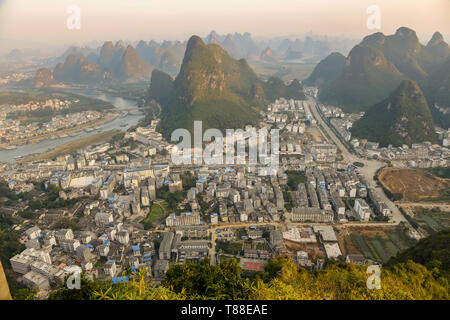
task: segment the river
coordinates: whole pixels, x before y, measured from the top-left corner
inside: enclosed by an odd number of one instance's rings
[[[17,148],[13,150],[0,150],[0,162],[6,162],[11,163],[15,161],[15,158],[43,152],[63,144],[98,133],[114,129],[118,129],[125,131],[130,127],[136,125],[140,119],[144,117],[143,113],[137,106],[137,101],[103,94],[96,93],[95,90],[83,89],[63,89],[66,91],[98,99],[112,103],[118,110],[127,110],[128,114],[123,117],[118,117],[113,121],[100,125],[94,130],[89,132],[83,131],[78,132],[75,136],[70,136],[62,138],[44,140],[34,144],[29,144],[17,146]]]

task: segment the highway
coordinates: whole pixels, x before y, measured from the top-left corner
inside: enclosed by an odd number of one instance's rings
[[[340,140],[322,117],[319,112],[317,103],[315,99],[309,96],[308,97],[308,104],[310,107],[310,112],[320,126],[318,129],[325,130],[327,135],[323,134],[325,138],[330,137],[332,141],[340,150],[345,161],[350,162],[350,163],[359,162],[364,164],[364,166],[358,168],[358,172],[363,176],[368,186],[373,188],[373,189],[380,197],[392,210],[392,216],[390,219],[390,223],[395,225],[404,222],[409,225],[409,223],[394,203],[386,196],[381,187],[378,187],[374,179],[375,174],[379,168],[385,166],[385,163],[381,161],[363,158],[356,155],[350,151],[348,149]]]

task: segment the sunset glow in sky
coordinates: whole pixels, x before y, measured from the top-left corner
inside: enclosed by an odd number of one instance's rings
[[[447,38],[450,33],[450,0],[255,0],[70,0],[0,0],[0,38],[18,40],[39,40],[54,44],[95,40],[179,39],[183,40],[193,34],[205,35],[215,29],[218,33],[249,32],[256,36],[299,35],[311,31],[315,34],[342,35],[358,37],[379,31],[389,35],[402,25],[416,30],[419,35],[430,35],[435,31],[439,31]],[[69,5],[78,5],[81,9],[81,30],[69,30],[66,26],[66,21],[69,15],[65,11]],[[375,4],[381,8],[381,30],[369,30],[366,25],[368,7]]]

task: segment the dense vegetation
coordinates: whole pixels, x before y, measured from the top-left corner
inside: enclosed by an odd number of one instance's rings
[[[11,268],[9,260],[11,258],[15,255],[21,252],[24,248],[20,241],[20,237],[17,231],[14,230],[14,227],[17,223],[16,219],[12,217],[7,213],[0,208],[0,260],[5,272],[11,294],[15,295],[22,287],[15,279],[11,274]]]
[[[446,179],[450,179],[450,167],[433,167],[435,168],[431,168],[425,169],[425,171],[435,176]]]
[[[156,100],[159,104],[164,105],[168,103],[170,99],[170,95],[173,88],[173,80],[171,76],[155,68],[152,73],[151,78],[150,86],[148,92],[148,98]]]
[[[450,107],[450,56],[445,63],[435,71],[431,73],[424,87],[424,91],[426,95],[433,117],[433,119],[437,125],[447,130],[450,126],[450,114],[441,112],[435,107],[435,105],[446,108]]]
[[[188,262],[183,265],[175,264],[168,269],[166,281],[160,286],[154,286],[143,269],[128,283],[110,285],[86,280],[82,280],[81,290],[67,290],[64,286],[52,293],[52,299],[103,299],[107,300],[130,299],[278,299],[368,299],[372,300],[385,299],[393,300],[398,299],[449,299],[449,285],[446,279],[418,264],[411,261],[397,264],[381,270],[381,290],[370,290],[367,286],[368,275],[366,271],[367,267],[339,262],[329,262],[323,270],[311,272],[299,268],[290,260],[280,257],[269,262],[266,266],[264,272],[253,273],[250,277],[244,277],[238,262],[234,259],[227,259],[214,266],[209,265],[209,261],[205,260],[197,264]],[[87,281],[89,285],[82,286]]]
[[[346,58],[341,54],[337,52],[333,52],[324,59],[319,62],[315,67],[313,71],[310,76],[306,79],[302,81],[303,84],[308,85],[318,86],[319,88],[329,83],[338,77],[342,71],[343,67],[344,67]]]
[[[263,83],[263,87],[266,99],[270,102],[272,102],[278,98],[283,97],[287,99],[301,100],[305,100],[306,97],[303,91],[303,87],[296,78],[287,86],[285,84],[280,78],[276,77],[270,77],[267,82]]]
[[[106,282],[92,281],[83,276],[81,290],[68,290],[63,285],[51,294],[51,299],[103,299],[107,300],[128,299],[297,299],[305,300],[312,299],[357,299],[382,300],[413,299],[448,299],[450,287],[448,281],[450,262],[449,257],[450,231],[447,230],[433,235],[394,257],[381,270],[381,288],[372,290],[367,287],[368,279],[367,266],[360,266],[339,261],[328,261],[323,269],[312,272],[299,268],[289,258],[279,257],[269,261],[263,272],[243,272],[236,259],[224,259],[217,265],[211,266],[208,259],[195,263],[187,261],[184,265],[175,264],[170,267],[166,275],[166,279],[159,287],[153,284],[147,271],[143,269],[133,276],[129,282],[120,284],[110,284]]]
[[[448,278],[450,277],[450,231],[449,229],[439,232],[419,241],[416,245],[398,254],[389,261],[388,264],[390,266],[410,260],[425,266],[434,273],[443,275]]]
[[[372,106],[361,119],[354,123],[351,134],[355,137],[368,139],[370,141],[379,142],[381,146],[386,146],[390,144],[394,146],[400,146],[403,144],[411,145],[413,143],[417,143],[426,141],[437,142],[437,137],[434,131],[431,113],[424,96],[418,85],[414,82],[409,80],[404,80],[396,90],[392,92],[388,98]]]
[[[2,264],[6,269],[10,264],[8,260],[23,249],[23,245],[20,243],[19,239],[20,239],[19,235],[13,228],[16,223],[15,219],[6,213],[1,211],[0,212],[0,257]]]
[[[303,171],[287,170],[286,173],[288,177],[288,181],[287,184],[289,188],[291,191],[298,190],[298,185],[301,183],[305,183],[306,181],[306,176],[304,172]]]
[[[323,86],[320,92],[320,99],[325,102],[342,107],[345,112],[357,112],[367,110],[367,108],[385,98],[398,86],[402,79],[402,75],[393,64],[388,61],[381,52],[372,47],[358,45],[352,49],[347,60],[348,61],[337,78],[329,83]]]
[[[450,125],[450,116],[434,108],[435,104],[445,109],[450,106],[450,71],[450,49],[440,33],[436,32],[426,46],[422,45],[419,41],[415,31],[405,27],[401,27],[392,35],[384,35],[380,31],[365,37],[361,43],[352,49],[342,70],[335,80],[319,83],[321,100],[335,105],[342,106],[345,111],[353,112],[366,110],[372,105],[384,99],[397,87],[401,80],[408,79],[416,81],[425,93],[435,122],[439,126],[447,129]],[[325,65],[326,59],[331,60],[331,56],[324,60],[317,66],[310,82],[320,75],[320,66]]]
[[[164,76],[156,72],[152,78],[149,98],[154,99],[161,103],[163,107],[159,129],[168,139],[173,131],[178,128],[185,128],[193,133],[193,122],[197,120],[202,121],[202,129],[216,128],[223,131],[227,129],[241,128],[248,124],[255,125],[259,118],[258,110],[275,99],[283,96],[288,98],[305,99],[302,86],[296,79],[287,87],[281,79],[273,77],[268,82],[264,83],[258,79],[255,73],[244,59],[238,60],[233,59],[227,52],[218,45],[214,44],[206,45],[198,36],[192,36],[188,42],[180,72],[173,83],[168,75]]]

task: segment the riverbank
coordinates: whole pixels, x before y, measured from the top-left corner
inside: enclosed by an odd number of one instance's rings
[[[63,89],[77,95],[104,101],[112,104],[116,108],[110,111],[120,112],[120,115],[111,121],[101,125],[97,123],[94,128],[81,130],[80,132],[61,137],[57,135],[52,136],[51,139],[45,139],[41,141],[17,146],[8,150],[0,150],[0,162],[13,163],[21,159],[37,155],[48,150],[52,150],[57,147],[64,145],[70,142],[74,142],[82,138],[86,138],[96,133],[119,129],[124,132],[129,128],[137,125],[140,120],[145,116],[138,106],[136,100],[125,99],[102,94],[99,95],[95,89],[81,89],[77,90],[73,89]]]
[[[58,156],[75,152],[80,149],[84,149],[91,145],[100,143],[105,142],[112,138],[115,135],[121,132],[121,131],[117,129],[115,130],[111,130],[99,133],[67,143],[37,155],[34,155],[20,159],[15,162],[20,163],[52,159]]]
[[[78,133],[86,129],[93,128],[105,124],[114,120],[120,115],[120,112],[108,112],[101,118],[97,120],[88,122],[77,126],[37,136],[25,139],[17,140],[10,141],[7,143],[0,144],[0,150],[5,149],[9,146],[13,145],[17,146],[35,143],[45,140],[54,138],[55,136],[59,136],[59,137],[72,134]]]

